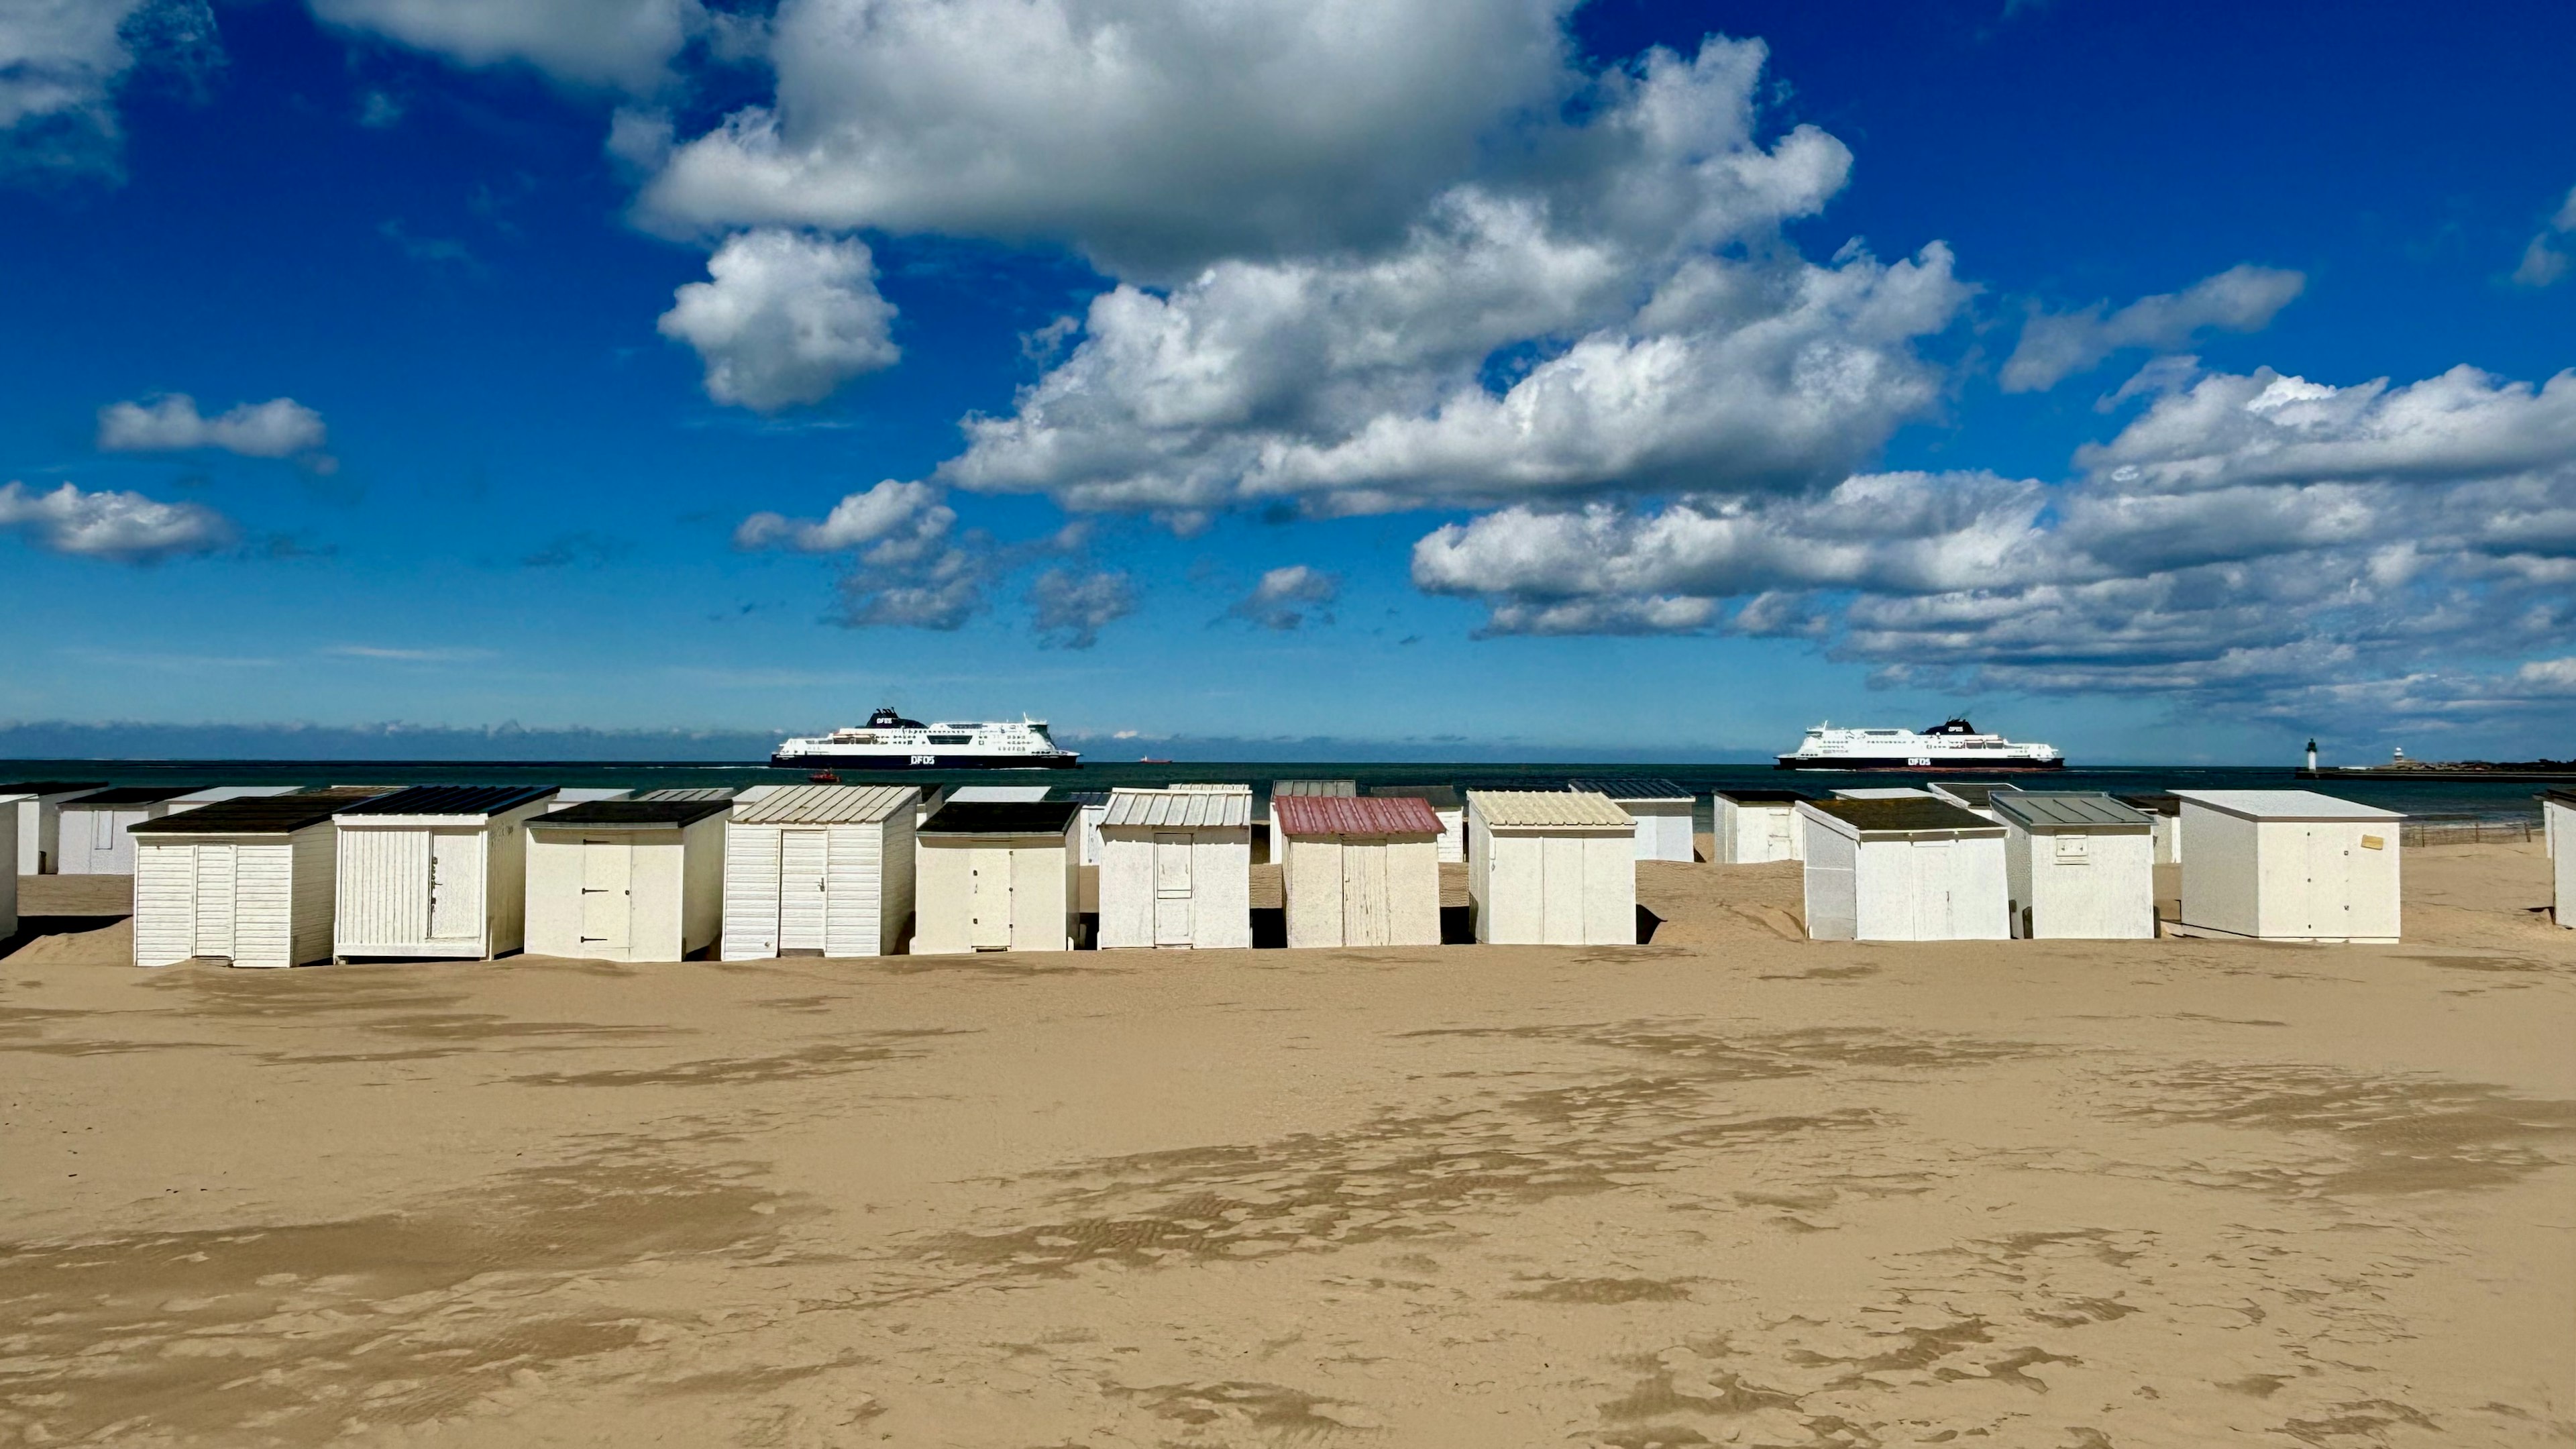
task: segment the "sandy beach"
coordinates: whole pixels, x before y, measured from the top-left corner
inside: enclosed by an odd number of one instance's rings
[[[1796,867],[1643,866],[1654,943],[1633,948],[1030,955],[630,967],[538,959],[273,971],[131,968],[119,880],[27,879],[32,936],[0,964],[0,1442],[231,1445],[2028,1445],[2545,1445],[2576,1436],[2576,933],[2552,926],[2538,845],[2410,851],[2403,946],[2311,949],[2189,941],[1888,946],[1800,940]]]

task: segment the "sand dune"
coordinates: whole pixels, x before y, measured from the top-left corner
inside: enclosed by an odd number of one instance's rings
[[[2410,851],[2406,945],[2302,949],[2205,942],[1908,946],[1804,943],[1793,867],[1644,866],[1654,944],[1632,948],[1043,955],[628,967],[576,962],[134,971],[117,900],[50,878],[26,883],[39,935],[1,962],[0,1442],[165,1444],[1346,1445],[2543,1445],[2576,1439],[2576,933],[2551,926],[2536,846]]]

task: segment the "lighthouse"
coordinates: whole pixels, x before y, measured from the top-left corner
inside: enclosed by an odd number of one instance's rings
[[[2315,740],[2311,737],[2306,746],[2306,770],[2313,772],[2318,768],[2318,748]]]

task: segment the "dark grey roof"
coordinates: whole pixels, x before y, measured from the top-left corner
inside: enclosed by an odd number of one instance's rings
[[[554,827],[584,829],[649,829],[685,826],[710,817],[729,813],[730,799],[702,800],[648,800],[628,799],[583,802],[536,817],[527,823],[532,827]]]
[[[2544,792],[2541,798],[2558,803],[2576,809],[2576,789],[2554,789]]]
[[[1060,790],[1051,791],[1049,798],[1073,803],[1084,806],[1106,806],[1111,792],[1105,790]]]
[[[951,802],[940,807],[917,829],[923,835],[1050,835],[1063,833],[1081,809],[1071,800],[1038,801],[985,801]]]
[[[1587,777],[1568,780],[1567,789],[1603,794],[1612,799],[1661,800],[1693,798],[1694,791],[1670,779],[1655,777]]]
[[[0,795],[44,795],[96,790],[107,787],[106,781],[60,781],[32,780],[0,784]]]
[[[140,835],[206,835],[285,834],[324,822],[377,791],[339,790],[221,800],[130,826],[129,833]]]
[[[193,793],[205,787],[194,785],[176,786],[132,786],[103,789],[66,802],[64,806],[99,807],[129,806],[159,803]]]
[[[1937,793],[1975,807],[1983,807],[1992,805],[1992,796],[1998,792],[2018,792],[2020,787],[2005,782],[1983,781],[1933,781],[1926,786]]]
[[[1376,797],[1407,797],[1421,799],[1436,809],[1464,809],[1463,797],[1457,788],[1446,785],[1370,785],[1365,791],[1366,795]]]
[[[2145,812],[2178,817],[2181,803],[2179,796],[2169,793],[2117,793],[2114,798],[2127,805]]]
[[[366,800],[347,808],[341,813],[355,815],[487,816],[499,814],[554,794],[557,786],[430,785],[416,786]]]
[[[2114,829],[2139,832],[2152,828],[2153,819],[2101,792],[2011,792],[1995,796],[1993,806],[2000,815],[2025,826],[2052,829]]]
[[[1807,793],[1791,789],[1769,788],[1753,788],[1749,789],[1722,789],[1714,792],[1715,797],[1730,799],[1740,804],[1751,803],[1793,803],[1813,798]]]
[[[1810,807],[1866,832],[1958,831],[1964,829],[1998,833],[2002,827],[1951,802],[1929,797],[1828,800],[1807,801]]]

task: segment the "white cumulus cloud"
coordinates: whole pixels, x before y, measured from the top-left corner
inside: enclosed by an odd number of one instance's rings
[[[1804,488],[1841,476],[1938,397],[1939,374],[1914,353],[1915,340],[1946,328],[1968,296],[1941,245],[1890,265],[1852,249],[1829,266],[1805,262],[1779,240],[1781,223],[1817,211],[1846,180],[1850,154],[1830,137],[1804,126],[1763,145],[1752,100],[1765,55],[1760,44],[1712,41],[1691,59],[1655,51],[1637,69],[1598,77],[1582,120],[1529,141],[1548,163],[1462,182],[1433,199],[1393,249],[1216,263],[1169,292],[1124,284],[1093,300],[1073,354],[1021,394],[1011,415],[968,420],[969,449],[940,469],[940,481],[977,491],[1043,491],[1068,508],[1191,514],[1241,503],[1293,498],[1314,514],[1339,514],[1555,495],[1697,487]]]
[[[1335,575],[1300,563],[1267,570],[1252,590],[1229,608],[1228,614],[1274,631],[1296,630],[1311,617],[1328,624],[1333,618],[1326,610],[1339,599],[1340,581]]]
[[[648,94],[668,81],[672,61],[712,22],[700,0],[308,0],[316,18],[347,31],[367,33],[474,68],[521,62],[567,82]]]
[[[164,503],[130,491],[85,491],[67,482],[48,492],[37,492],[15,481],[0,487],[0,528],[15,529],[35,546],[59,554],[130,563],[147,563],[210,552],[231,543],[237,534],[229,521],[213,510],[193,503]]]
[[[2520,285],[2533,288],[2543,288],[2553,285],[2567,274],[2571,265],[2570,257],[2562,247],[2562,238],[2576,232],[2576,188],[2571,190],[2544,229],[2530,239],[2511,280]]]
[[[2137,347],[2167,352],[2180,350],[2205,331],[2258,332],[2303,291],[2306,279],[2301,272],[2240,264],[2200,281],[2181,293],[2146,296],[2114,311],[2104,303],[2066,314],[2034,313],[2025,324],[2017,347],[2000,372],[2005,392],[2044,391],[2068,376],[2089,370],[2116,352]]]
[[[773,104],[743,111],[679,149],[644,197],[645,213],[663,226],[699,231],[774,225],[1065,242],[1114,267],[1172,278],[1220,257],[1330,246],[1397,234],[1424,200],[1474,164],[1480,145],[1500,121],[1552,105],[1568,85],[1561,20],[1574,0],[1250,0],[1177,6],[1160,0],[785,0],[775,19],[767,56],[778,78]]]
[[[821,401],[849,378],[895,364],[901,352],[888,334],[897,310],[876,291],[873,258],[864,242],[766,228],[737,234],[725,242],[709,260],[710,281],[682,285],[657,325],[664,336],[690,344],[705,362],[705,388],[712,399],[766,413]]]
[[[114,103],[116,93],[140,66],[159,64],[184,76],[196,76],[222,63],[212,15],[204,0],[13,0],[0,7],[0,169],[61,173],[116,170],[121,130]]]
[[[318,460],[328,432],[320,413],[288,397],[242,404],[214,417],[203,416],[191,396],[171,393],[144,402],[121,401],[100,409],[97,446],[104,451],[174,451],[214,448],[245,456],[267,458],[309,457]]]

